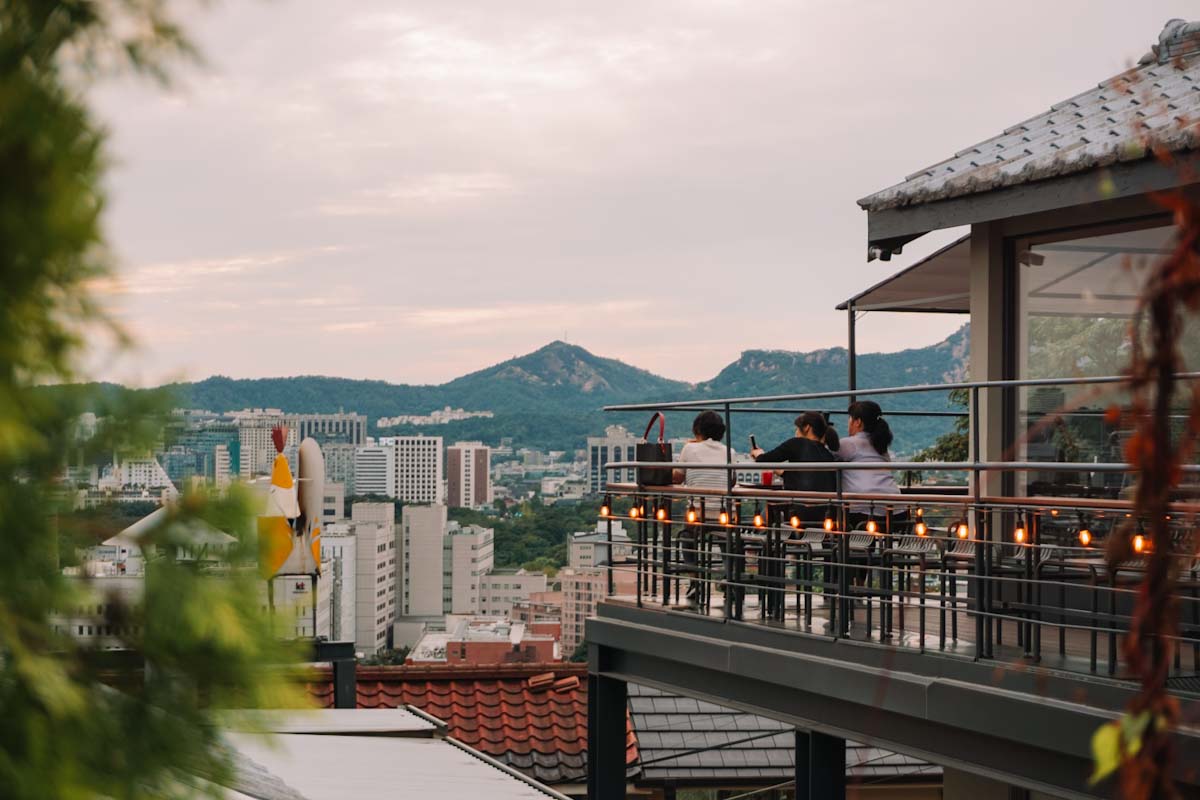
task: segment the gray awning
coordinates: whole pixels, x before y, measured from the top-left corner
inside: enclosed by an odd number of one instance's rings
[[[969,234],[957,240],[837,306],[840,311],[853,305],[857,310],[932,313],[969,313],[969,272],[970,250]]]

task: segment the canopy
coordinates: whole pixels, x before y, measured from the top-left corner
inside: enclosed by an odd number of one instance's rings
[[[964,236],[837,306],[840,311],[852,306],[858,311],[881,311],[935,313],[969,313],[969,271],[970,251],[969,234]]]

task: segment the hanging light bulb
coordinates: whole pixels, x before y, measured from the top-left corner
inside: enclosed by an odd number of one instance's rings
[[[1083,547],[1089,547],[1092,541],[1092,535],[1090,531],[1087,527],[1082,527],[1078,533],[1078,540]]]
[[[792,515],[789,521],[790,525],[794,528],[798,529],[801,524],[800,518],[796,515]]]
[[[656,520],[662,521],[667,518],[666,507],[660,506],[656,512]]]
[[[1134,536],[1132,542],[1132,546],[1135,553],[1142,554],[1146,549],[1147,542],[1146,541],[1146,537],[1140,532]]]
[[[608,517],[611,512],[610,506],[606,500],[604,504],[601,505],[599,513],[601,517]]]
[[[723,525],[728,525],[730,522],[730,514],[726,509],[722,508],[719,517],[719,522]]]
[[[970,530],[966,520],[961,520],[956,527],[956,534],[959,539],[967,539],[970,535]]]
[[[756,513],[753,518],[753,522],[756,527],[764,527],[764,519],[762,513]]]
[[[639,516],[640,510],[637,505],[633,505],[630,509],[629,514],[630,518],[635,519]]]
[[[823,527],[826,532],[833,532],[835,525],[835,521],[831,516],[827,515],[823,521]]]
[[[689,505],[688,509],[686,513],[686,518],[688,523],[695,523],[697,519],[697,510],[693,505]]]
[[[915,516],[918,518],[922,518],[924,513],[922,507],[917,507],[915,510]]]
[[[922,537],[926,536],[928,531],[926,523],[922,521],[918,521],[914,527],[915,532],[917,536]]]
[[[1025,520],[1025,513],[1021,512],[1018,524],[1014,531],[1014,541],[1019,544],[1025,544],[1028,536]]]
[[[1059,515],[1059,510],[1057,509],[1052,509],[1051,508],[1050,513],[1052,517],[1058,517]]]
[[[872,518],[867,520],[865,528],[867,532],[873,534],[877,533],[878,529],[878,525],[876,521]]]

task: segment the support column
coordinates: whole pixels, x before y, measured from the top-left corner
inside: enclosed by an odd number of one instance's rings
[[[856,398],[854,393],[857,388],[857,360],[856,337],[856,310],[853,303],[849,303],[847,307],[848,323],[848,337],[847,341],[848,361],[848,389],[851,393],[847,399],[847,403],[853,403]]]
[[[844,800],[846,793],[846,771],[845,740],[820,733],[795,730],[795,800]]]
[[[625,682],[588,672],[588,800],[624,800],[626,783],[626,719],[627,691]],[[590,644],[589,670],[598,668],[599,647]]]
[[[1005,308],[1003,238],[998,225],[991,223],[972,225],[970,244],[970,329],[969,379],[975,381],[1005,379],[1004,362]],[[973,440],[971,457],[983,460],[1001,460],[1004,453],[1003,389],[986,389],[980,391],[979,419],[971,419],[972,426],[979,425],[979,447],[976,453]],[[984,495],[1001,495],[1002,474],[983,473],[979,492]]]

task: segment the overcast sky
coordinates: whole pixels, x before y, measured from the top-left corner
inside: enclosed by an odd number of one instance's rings
[[[191,19],[208,64],[185,70],[172,91],[130,82],[104,85],[93,97],[113,136],[108,235],[122,267],[109,303],[141,344],[135,352],[96,367],[101,376],[145,384],[217,374],[247,377],[311,374],[436,383],[562,339],[676,379],[704,380],[751,347],[802,350],[845,344],[845,318],[834,305],[949,240],[952,232],[923,237],[890,263],[865,261],[866,216],[854,201],[1124,70],[1150,47],[1167,18],[1196,16],[1194,1],[1011,0],[1007,3],[718,0],[567,2],[560,0],[367,2],[225,0]],[[934,343],[966,320],[960,317],[875,314],[859,326],[863,351],[891,351]]]

